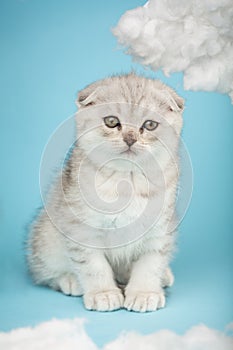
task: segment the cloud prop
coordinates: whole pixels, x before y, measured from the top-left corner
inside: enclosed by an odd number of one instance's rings
[[[10,332],[0,333],[0,348],[10,350],[42,350],[46,349],[57,350],[101,350],[94,343],[87,334],[84,327],[84,319],[72,319],[58,320],[54,319],[40,324],[33,328],[29,327],[16,329]],[[103,347],[102,350],[128,350],[137,349],[169,350],[173,349],[184,350],[233,350],[233,338],[227,335],[222,332],[211,329],[203,325],[199,325],[192,328],[183,335],[179,335],[169,330],[161,330],[155,333],[147,335],[141,335],[137,333],[127,333],[118,337],[117,339]],[[232,328],[232,324],[228,326]]]
[[[127,53],[131,55],[138,61],[144,65],[148,66],[154,70],[162,69],[166,76],[174,72],[184,72],[184,88],[187,90],[195,90],[216,91],[229,94],[233,104],[233,0],[149,0],[144,6],[128,11],[121,17],[119,23],[113,30],[113,34],[117,37],[120,44],[128,48]]]

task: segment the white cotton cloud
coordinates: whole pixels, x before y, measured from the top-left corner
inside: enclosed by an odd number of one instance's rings
[[[10,332],[0,333],[0,349],[9,350],[43,350],[47,349],[54,350],[72,350],[76,349],[81,350],[98,350],[97,346],[92,341],[85,332],[83,319],[75,319],[71,320],[67,319],[63,320],[58,320],[54,319],[40,324],[33,328],[29,327],[21,328],[13,330]]]
[[[162,69],[166,75],[175,72],[184,72],[184,88],[187,90],[195,90],[216,91],[229,94],[233,104],[233,0],[149,0],[144,6],[128,11],[122,16],[118,24],[113,30],[114,35],[118,38],[119,43],[128,48],[127,53],[131,55],[138,61],[144,65],[148,66],[154,70]]]
[[[183,335],[179,335],[169,330],[162,330],[152,334],[148,335],[142,335],[134,333],[129,333],[123,336],[121,336],[116,340],[107,345],[103,350],[130,350],[134,349],[141,350],[211,350],[233,350],[233,338],[226,336],[225,334],[215,330],[213,330],[203,325],[199,325],[192,328]]]
[[[10,332],[0,333],[0,348],[8,350],[42,350],[46,349],[57,350],[100,350],[89,337],[85,331],[83,319],[63,320],[53,320],[42,323],[33,328],[29,327],[16,329]],[[134,349],[141,350],[203,350],[233,350],[233,338],[221,332],[209,328],[203,325],[199,325],[192,328],[183,335],[179,335],[172,331],[166,330],[162,330],[149,335],[142,335],[135,333],[127,333],[118,337],[117,339],[103,347],[102,350],[130,350]],[[232,330],[233,326],[231,323],[230,327]]]

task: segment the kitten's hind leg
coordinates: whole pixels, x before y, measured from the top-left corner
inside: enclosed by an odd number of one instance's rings
[[[168,267],[165,271],[164,275],[162,279],[162,287],[171,287],[173,285],[174,281],[174,276],[170,268]]]
[[[54,289],[58,290],[67,295],[75,296],[79,296],[83,295],[83,291],[81,286],[75,274],[71,273],[65,273],[63,274],[55,280],[52,283],[51,287]]]

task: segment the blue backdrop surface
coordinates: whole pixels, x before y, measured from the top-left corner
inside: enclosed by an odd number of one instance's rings
[[[39,185],[39,165],[43,149],[50,135],[60,123],[76,111],[74,102],[77,92],[87,84],[112,74],[126,72],[134,68],[141,72],[143,68],[133,63],[130,58],[117,48],[117,43],[110,30],[126,10],[144,4],[144,1],[134,0],[92,1],[66,0],[0,0],[1,70],[1,169],[0,208],[1,212],[0,281],[0,330],[8,330],[23,326],[33,325],[53,317],[62,318],[83,317],[87,319],[86,329],[97,344],[102,344],[114,338],[123,330],[134,330],[146,333],[165,328],[181,333],[193,325],[204,323],[211,327],[222,329],[233,319],[233,276],[232,272],[233,258],[233,212],[233,156],[233,109],[229,97],[215,93],[189,92],[183,91],[181,73],[166,79],[160,72],[156,74],[147,70],[147,75],[159,78],[173,87],[186,99],[183,137],[189,151],[194,170],[194,186],[191,204],[180,228],[177,254],[173,264],[176,281],[168,296],[166,308],[155,313],[139,314],[123,310],[110,313],[89,312],[84,309],[81,298],[68,297],[44,287],[33,286],[26,269],[23,244],[26,236],[26,227],[41,203]]]

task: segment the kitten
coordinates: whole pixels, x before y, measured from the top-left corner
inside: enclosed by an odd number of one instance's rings
[[[83,296],[85,307],[90,310],[109,311],[121,308],[141,312],[152,311],[165,306],[164,287],[172,285],[174,279],[169,264],[175,241],[175,230],[171,228],[175,221],[174,210],[178,177],[178,154],[179,138],[182,126],[182,116],[184,101],[169,87],[158,81],[131,74],[104,79],[88,86],[78,94],[77,104],[79,108],[76,118],[78,137],[69,159],[65,165],[61,176],[57,180],[50,191],[45,208],[40,213],[32,226],[28,242],[28,264],[36,283],[47,285],[68,295]]]

